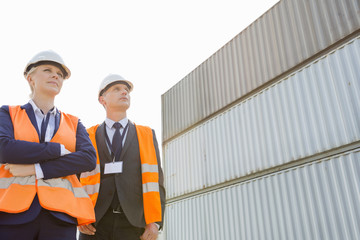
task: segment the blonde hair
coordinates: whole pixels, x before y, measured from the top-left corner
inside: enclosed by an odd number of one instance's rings
[[[26,75],[26,79],[28,79],[28,77],[34,73],[37,69],[37,67],[34,67],[30,69]],[[34,93],[34,89],[32,85],[31,85],[29,81],[28,83],[31,90],[31,93],[29,95],[30,98],[32,98]]]

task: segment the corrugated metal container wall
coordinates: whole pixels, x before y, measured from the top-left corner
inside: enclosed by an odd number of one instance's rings
[[[167,205],[166,216],[166,240],[197,240],[201,239],[228,240],[250,239],[263,240],[290,240],[295,239],[302,240],[306,239],[317,240],[332,239],[351,240],[360,239],[360,160],[360,149],[353,151],[284,171],[262,177],[246,182],[183,200],[174,202]]]
[[[266,83],[301,63],[340,40],[360,29],[360,8],[358,0],[313,0],[309,1],[299,0],[282,0],[271,9],[212,56],[162,96],[162,107],[163,115],[162,120],[163,138],[164,142],[211,115]]]
[[[165,144],[164,149],[165,162],[164,166],[167,194],[167,200],[172,198],[271,168],[304,158],[352,143],[360,141],[360,37],[331,53],[317,60],[300,70],[218,115],[210,119],[199,126]]]

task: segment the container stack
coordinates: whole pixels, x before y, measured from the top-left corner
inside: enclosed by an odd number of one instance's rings
[[[170,89],[162,97],[163,163],[167,199],[163,239],[174,240],[284,239],[360,239],[360,101],[360,4],[358,0],[282,0]]]

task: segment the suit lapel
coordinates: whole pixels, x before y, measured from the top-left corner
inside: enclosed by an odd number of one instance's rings
[[[127,134],[124,145],[122,149],[120,157],[120,161],[123,161],[123,158],[127,150],[131,144],[133,140],[136,135],[136,131],[135,127],[133,123],[129,121],[128,123],[129,125]]]
[[[36,119],[34,112],[34,111],[31,104],[29,103],[26,104],[20,107],[23,109],[25,109],[28,116],[31,122],[36,130],[38,134],[40,140],[40,131],[37,124]],[[59,111],[59,110],[56,109],[55,123],[55,127],[54,132],[52,136],[53,137],[54,137],[56,133],[59,128],[61,115]]]
[[[98,147],[99,155],[101,155],[105,157],[104,162],[110,162],[112,161],[108,146],[107,147],[105,133],[105,128],[106,126],[104,121],[98,128],[96,132],[96,142]],[[100,162],[102,159],[102,157],[100,157]]]
[[[55,127],[54,132],[52,136],[53,137],[54,137],[59,128],[61,117],[61,115],[58,109],[56,109],[55,123]]]

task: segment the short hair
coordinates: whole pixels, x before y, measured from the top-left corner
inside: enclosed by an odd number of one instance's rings
[[[33,67],[28,71],[26,75],[26,80],[30,74],[31,75],[37,70],[37,66]],[[31,99],[33,96],[34,90],[32,85],[28,82],[29,86],[30,86],[31,92],[29,96],[30,96]]]

